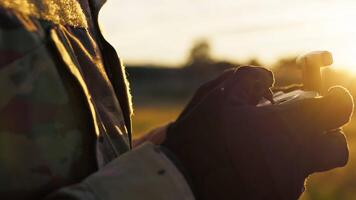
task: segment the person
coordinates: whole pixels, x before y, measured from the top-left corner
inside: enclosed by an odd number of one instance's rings
[[[101,34],[98,23],[98,13],[105,0],[1,0],[0,8],[0,198],[5,199],[103,199],[107,200],[116,199],[144,200],[155,199],[297,199],[303,190],[305,177],[314,172],[327,170],[345,165],[348,159],[348,152],[346,140],[339,127],[348,122],[353,110],[353,100],[345,89],[333,87],[325,97],[304,100],[284,105],[255,106],[261,98],[271,99],[271,88],[274,82],[273,74],[264,68],[248,66],[230,70],[200,87],[190,102],[175,122],[154,131],[145,140],[157,137],[156,144],[146,141],[132,149],[131,126],[132,106],[124,69],[115,51]]]

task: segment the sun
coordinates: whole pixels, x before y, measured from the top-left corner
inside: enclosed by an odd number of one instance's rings
[[[343,70],[347,70],[348,72],[356,75],[356,45],[355,47],[342,49],[342,50],[332,52],[333,54],[334,63],[333,64],[331,67],[336,69]]]
[[[328,30],[328,34],[335,36],[324,42],[329,44],[332,49],[330,49],[333,55],[334,64],[332,65],[336,68],[347,70],[349,73],[356,74],[356,27],[352,25],[356,19],[356,13],[354,12],[349,13],[345,7],[344,14],[341,13],[342,10],[337,10],[340,12],[335,13],[334,18],[328,24],[329,29]]]

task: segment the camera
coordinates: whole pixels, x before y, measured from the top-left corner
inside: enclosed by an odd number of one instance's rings
[[[304,90],[299,89],[289,92],[285,93],[281,91],[274,93],[273,97],[275,104],[285,104],[303,99],[310,98],[318,97],[322,92],[322,83],[320,71],[320,68],[327,66],[332,64],[333,62],[332,54],[328,51],[314,51],[306,54],[301,55],[296,59],[296,63],[301,67],[303,80]],[[256,106],[264,106],[271,105],[271,101],[263,100]]]

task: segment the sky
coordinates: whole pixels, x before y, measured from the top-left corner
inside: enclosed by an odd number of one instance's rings
[[[332,52],[334,57],[334,65],[346,67],[350,69],[356,68],[356,1],[336,0],[273,0],[266,1],[258,0],[108,0],[100,15],[100,22],[105,36],[116,49],[125,63],[145,64],[149,63],[178,66],[186,61],[192,44],[199,39],[204,38],[210,41],[213,57],[220,59],[226,59],[239,62],[245,62],[252,58],[257,58],[267,65],[271,65],[281,57],[298,55],[312,50],[328,50]]]

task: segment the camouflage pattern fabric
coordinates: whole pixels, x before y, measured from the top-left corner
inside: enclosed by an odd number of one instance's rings
[[[88,149],[89,135],[84,135],[78,122],[80,115],[74,111],[79,110],[72,106],[67,93],[62,83],[53,61],[46,48],[46,38],[27,31],[21,27],[13,29],[0,29],[0,50],[2,55],[7,55],[8,60],[3,59],[0,68],[0,87],[1,91],[0,102],[0,194],[6,197],[26,198],[37,196],[63,184],[68,184],[78,181],[89,174],[94,168],[90,160],[85,160]]]
[[[57,22],[41,16],[22,12],[17,6],[9,8],[3,5],[13,0],[3,0],[0,4],[0,156],[0,197],[16,199],[37,199],[60,187],[81,181],[85,177],[94,172],[98,166],[104,165],[130,149],[130,123],[127,103],[127,95],[117,96],[126,92],[124,80],[112,83],[113,76],[107,71],[113,67],[104,65],[100,41],[100,33],[92,20],[90,4],[87,0],[78,1],[83,10],[83,14],[88,20],[88,27],[84,28],[75,27],[62,21]],[[21,5],[21,0],[16,0],[17,5]],[[29,2],[41,2],[40,0],[24,1]],[[114,56],[115,63],[121,63]],[[95,6],[101,5],[97,0]],[[118,91],[118,87],[125,90]]]
[[[99,167],[104,165],[123,153],[129,150],[130,143],[129,132],[125,123],[121,104],[124,99],[120,97],[120,103],[115,91],[111,76],[113,68],[121,66],[112,66],[104,65],[104,54],[108,54],[111,52],[102,50],[102,43],[97,43],[99,33],[95,27],[95,24],[88,22],[88,29],[81,29],[60,25],[50,30],[50,38],[57,51],[57,53],[63,61],[63,65],[75,78],[82,88],[91,112],[95,131],[98,137],[98,149]],[[89,10],[89,4],[82,3],[83,10]],[[107,60],[115,60],[115,58],[107,58]],[[86,14],[92,19],[91,13]],[[125,105],[123,109],[129,109]]]
[[[0,6],[6,9],[11,10],[15,10],[25,15],[50,21],[56,24],[66,24],[74,27],[78,27],[87,28],[87,21],[84,13],[79,2],[75,0],[48,0],[44,1],[34,0],[4,0],[0,2]]]

